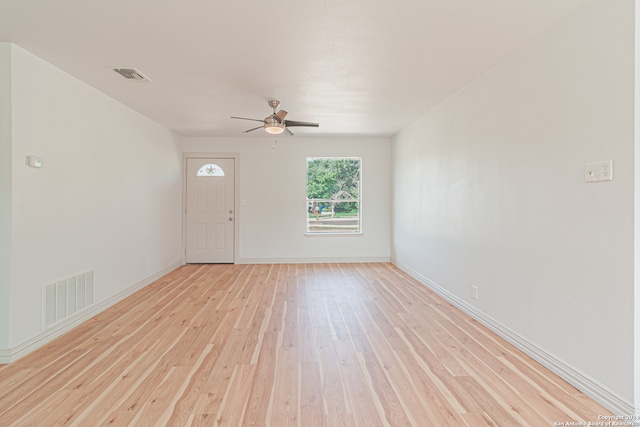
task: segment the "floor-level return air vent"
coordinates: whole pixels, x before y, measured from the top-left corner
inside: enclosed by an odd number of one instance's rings
[[[59,280],[54,283],[48,284],[43,286],[43,329],[47,329],[59,322],[67,318],[93,304],[94,276],[93,269],[82,273]]]

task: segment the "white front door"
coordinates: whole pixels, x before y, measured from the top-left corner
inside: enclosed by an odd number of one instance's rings
[[[214,158],[187,158],[186,199],[186,263],[234,263],[234,224],[235,220],[234,193],[234,159]]]

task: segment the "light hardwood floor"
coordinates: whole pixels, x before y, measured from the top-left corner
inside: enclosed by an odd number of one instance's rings
[[[555,421],[595,421],[609,412],[390,264],[245,265],[189,265],[180,268],[33,353],[9,365],[0,366],[0,425],[63,426],[135,425],[210,426],[218,425],[323,426],[553,426]]]

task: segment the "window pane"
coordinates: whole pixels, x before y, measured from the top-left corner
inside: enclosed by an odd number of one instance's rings
[[[307,232],[314,233],[357,233],[361,232],[360,185],[361,158],[307,158]]]
[[[199,169],[197,173],[198,178],[199,177],[204,176],[225,176],[225,174],[222,168],[216,164],[206,164]]]

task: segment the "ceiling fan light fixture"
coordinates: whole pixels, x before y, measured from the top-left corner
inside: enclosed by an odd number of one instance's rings
[[[277,135],[283,133],[285,129],[285,125],[284,124],[279,122],[275,119],[269,119],[265,120],[264,128],[266,132],[273,135]]]
[[[273,113],[264,119],[260,119],[241,117],[231,116],[232,119],[255,121],[263,123],[262,125],[243,131],[246,133],[258,130],[262,127],[269,135],[277,135],[281,134],[286,130],[289,135],[293,136],[294,134],[288,129],[295,126],[310,127],[318,127],[319,123],[290,120],[285,120],[288,114],[288,112],[284,110],[276,111],[280,104],[278,100],[269,100],[269,106],[273,108]]]

